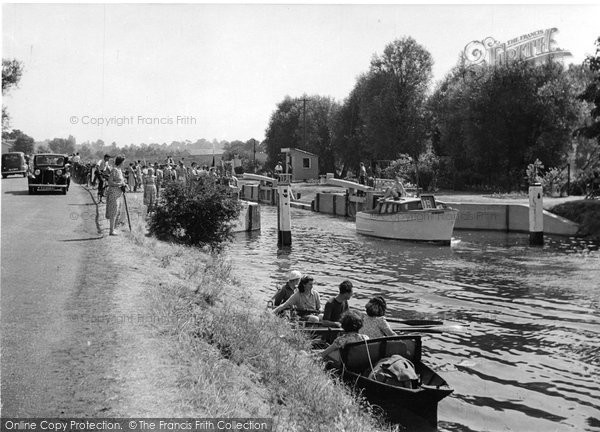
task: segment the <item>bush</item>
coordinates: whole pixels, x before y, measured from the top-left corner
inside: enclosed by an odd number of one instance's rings
[[[410,156],[405,154],[401,154],[399,158],[391,163],[387,168],[383,169],[381,174],[383,178],[387,178],[392,179],[396,177],[400,177],[401,179],[410,181],[414,183],[415,181],[415,168],[413,160]]]
[[[189,182],[186,186],[179,182],[169,182],[162,191],[155,210],[151,216],[149,224],[149,231],[158,238],[196,246],[207,246],[214,250],[220,250],[224,242],[231,239],[231,221],[239,216],[240,206],[236,199],[227,196],[227,186],[217,184],[213,177],[201,177],[196,181]]]

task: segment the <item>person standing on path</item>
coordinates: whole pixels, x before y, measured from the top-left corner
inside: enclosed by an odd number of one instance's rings
[[[359,179],[359,184],[365,185],[366,183],[366,179],[367,173],[366,168],[363,162],[361,162],[360,165],[359,172],[359,176],[358,181]]]
[[[118,233],[115,229],[117,219],[120,213],[121,198],[127,187],[122,170],[122,165],[125,157],[118,156],[115,161],[115,166],[111,171],[108,180],[108,190],[106,198],[106,212],[105,216],[109,221],[110,226],[109,229],[109,235],[117,235]]]

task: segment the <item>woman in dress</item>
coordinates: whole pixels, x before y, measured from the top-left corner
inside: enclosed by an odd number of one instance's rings
[[[154,168],[148,168],[147,173],[144,177],[144,203],[147,207],[147,215],[153,210],[155,203],[157,194],[156,185],[156,178],[154,175]]]
[[[381,296],[376,296],[369,300],[365,307],[366,311],[366,316],[363,316],[363,326],[359,332],[370,337],[368,338],[377,338],[387,336],[394,336],[396,334],[391,328],[385,318],[386,309],[387,307],[385,299]]]
[[[272,311],[276,315],[282,311],[292,308],[295,308],[299,314],[306,320],[310,322],[318,322],[319,320],[318,316],[320,312],[320,296],[318,292],[312,288],[314,280],[312,276],[307,276],[301,277],[297,290],[287,301],[276,308]]]
[[[120,214],[120,204],[123,193],[127,187],[122,170],[122,165],[125,157],[118,156],[115,161],[115,166],[110,172],[108,180],[106,202],[106,218],[109,219],[110,226],[109,235],[116,235],[118,234],[115,228],[117,218]]]

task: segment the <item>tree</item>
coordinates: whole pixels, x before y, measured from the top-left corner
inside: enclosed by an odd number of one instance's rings
[[[432,138],[434,148],[446,167],[454,170],[451,176],[454,187],[481,186],[508,189],[520,188],[526,166],[538,157],[548,167],[562,167],[572,146],[572,132],[576,127],[578,116],[578,103],[567,73],[561,63],[549,60],[539,66],[531,62],[517,61],[504,65],[469,70],[461,63],[450,73],[436,90],[428,102],[433,124]]]
[[[17,86],[21,78],[23,70],[23,63],[15,59],[10,60],[6,59],[3,59],[2,74],[2,95],[5,96],[11,88]],[[2,106],[2,131],[3,133],[9,129],[10,125],[10,117],[5,106]]]
[[[344,164],[357,169],[360,161],[368,160],[397,159],[400,154],[408,154],[416,161],[425,149],[427,141],[427,117],[425,107],[426,93],[432,74],[433,61],[430,53],[409,36],[394,41],[386,46],[382,54],[373,56],[368,72],[359,77],[353,90],[334,120],[334,146],[343,156]]]
[[[31,137],[17,130],[18,134],[16,137],[16,140],[13,146],[13,151],[19,151],[24,153],[29,154],[33,153],[35,145],[35,140]]]
[[[579,99],[592,104],[591,115],[591,123],[579,129],[578,133],[588,138],[596,138],[600,146],[600,36],[595,42],[596,50],[595,56],[588,56],[584,62],[584,65],[593,73],[593,77],[591,81],[587,86],[583,93],[579,94]]]
[[[319,171],[324,172],[328,170],[333,170],[335,157],[331,140],[331,121],[334,113],[339,109],[339,105],[332,98],[316,95],[309,96],[304,95],[300,98],[293,98],[286,96],[284,100],[278,104],[276,110],[272,115],[265,136],[265,145],[268,158],[267,164],[274,167],[281,158],[281,148],[298,148],[319,155]],[[305,125],[306,123],[306,143],[304,143]],[[304,99],[306,99],[306,111],[304,107]]]
[[[74,153],[75,149],[75,144],[74,139],[71,135],[68,139],[59,138],[55,138],[48,143],[48,147],[50,148],[52,152],[58,153],[69,154]]]

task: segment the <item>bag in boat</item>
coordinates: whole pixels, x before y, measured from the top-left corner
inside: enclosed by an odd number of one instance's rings
[[[399,387],[414,389],[419,387],[419,378],[412,362],[400,355],[393,355],[393,356],[380,360],[369,372],[368,377],[369,379]]]

